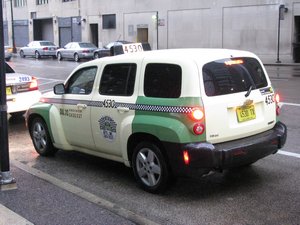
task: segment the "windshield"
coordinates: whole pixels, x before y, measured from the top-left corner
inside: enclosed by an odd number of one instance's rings
[[[40,42],[40,45],[43,46],[54,46],[54,43],[50,42]]]
[[[96,48],[96,46],[94,44],[90,43],[79,43],[79,46],[82,48]]]
[[[15,73],[15,72],[6,62],[5,65],[5,73]]]
[[[207,96],[215,96],[234,93],[247,91],[265,87],[268,85],[264,72],[260,64],[256,59],[252,58],[233,58],[229,59],[223,59],[208,63],[203,67],[203,78],[205,90]]]

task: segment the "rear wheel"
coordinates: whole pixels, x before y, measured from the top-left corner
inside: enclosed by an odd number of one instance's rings
[[[37,51],[35,51],[35,58],[37,59],[41,58],[40,53]]]
[[[160,148],[155,143],[147,142],[142,142],[138,144],[134,150],[132,161],[133,172],[138,183],[144,190],[153,193],[160,193],[164,191],[167,187],[171,179],[171,175],[169,170],[165,159],[162,153]]]
[[[57,150],[53,145],[48,129],[48,128],[44,120],[39,117],[38,117],[33,120],[33,121],[30,127],[30,133],[35,149],[40,155],[45,156],[50,156],[54,155],[57,151]]]
[[[79,59],[79,56],[76,52],[74,55],[74,59],[76,63],[77,62],[81,59]]]

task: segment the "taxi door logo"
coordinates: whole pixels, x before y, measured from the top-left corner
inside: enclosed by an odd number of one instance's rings
[[[104,138],[109,141],[113,141],[115,139],[116,135],[116,129],[117,125],[116,123],[111,117],[107,116],[103,116],[97,121],[99,122],[100,130]]]

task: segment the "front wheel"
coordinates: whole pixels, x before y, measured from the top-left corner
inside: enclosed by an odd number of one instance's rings
[[[60,61],[63,59],[61,53],[59,51],[57,54],[57,60]]]
[[[100,56],[98,52],[95,52],[94,55],[94,59],[96,59],[100,58]]]
[[[20,56],[21,58],[25,58],[25,55],[22,49],[20,52]]]
[[[45,156],[50,156],[54,155],[57,151],[57,150],[53,145],[47,126],[43,119],[42,119],[38,117],[34,119],[30,127],[30,135],[32,139],[35,149],[40,155]]]
[[[171,178],[171,175],[169,170],[165,159],[160,149],[156,144],[149,142],[143,142],[138,144],[134,150],[132,161],[133,172],[138,183],[145,191],[152,193],[160,193],[164,191],[167,187]]]

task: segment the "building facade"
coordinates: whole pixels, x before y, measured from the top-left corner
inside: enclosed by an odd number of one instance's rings
[[[100,47],[112,41],[120,40],[149,42],[153,50],[154,49],[193,47],[228,48],[247,50],[254,52],[267,62],[274,62],[279,59],[283,62],[300,62],[300,1],[292,0],[247,0],[243,1],[235,0],[184,0],[61,0],[3,0],[3,7],[5,44],[11,45],[14,38],[16,47],[21,47],[30,41],[42,39],[52,41],[61,47],[70,41],[89,41]]]

